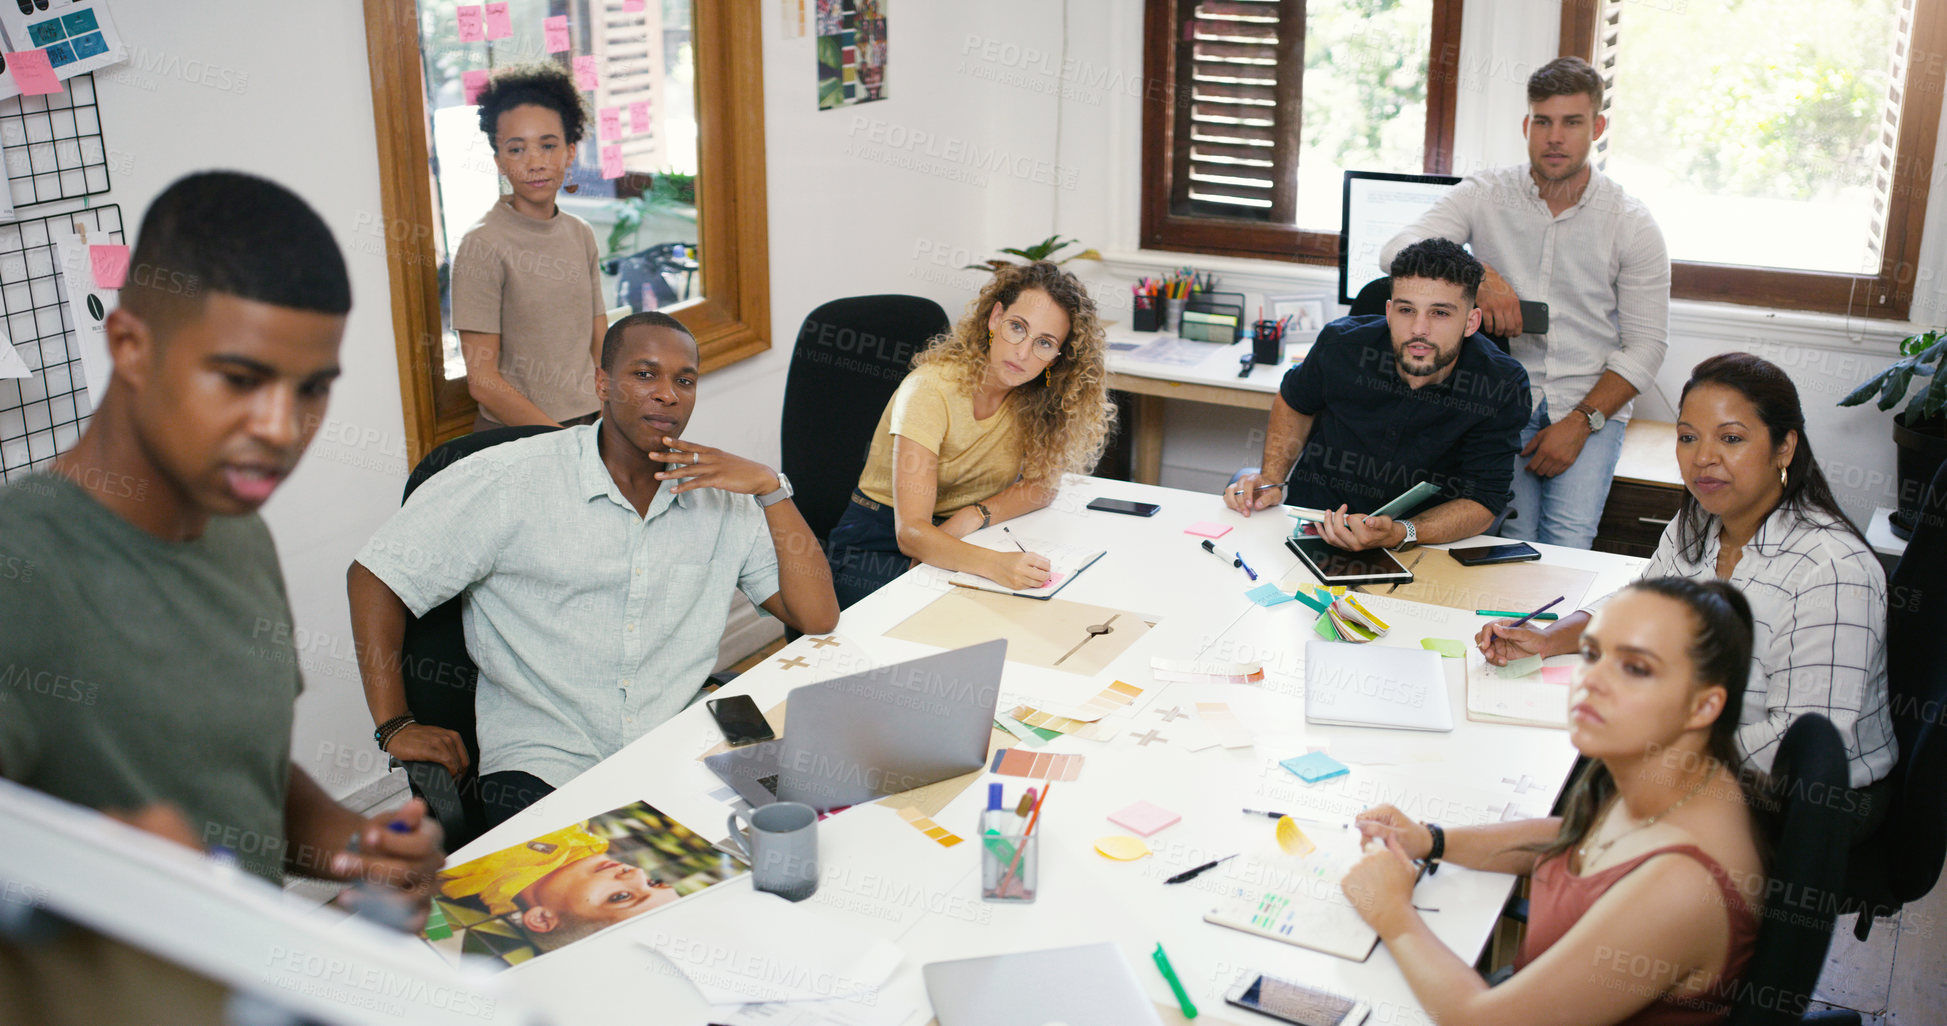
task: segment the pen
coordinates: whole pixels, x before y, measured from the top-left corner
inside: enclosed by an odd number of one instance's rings
[[[1300,822],[1310,823],[1315,825],[1345,829],[1349,829],[1351,825],[1343,821],[1325,820],[1302,816],[1290,816],[1284,813],[1246,808],[1242,810],[1244,814],[1266,817],[1275,820],[1288,817]]]
[[[1152,954],[1152,958],[1163,977],[1169,985],[1178,1003],[1183,1015],[1187,1019],[1195,1019],[1199,1013],[1172,967],[1162,946],[1159,942]]]
[[[1550,608],[1564,601],[1565,596],[1558,597],[1531,613],[1527,614],[1512,624],[1508,626],[1509,630],[1521,627]]]
[[[1182,883],[1191,880],[1221,863],[1237,856],[1235,854],[1214,860],[1171,876],[1164,881],[1166,885]]]
[[[1018,549],[1024,553],[1028,550],[1012,535],[1011,531],[1007,526],[1003,525],[1002,529],[1004,533],[1008,535],[1009,540],[1016,545]]]
[[[1250,580],[1256,581],[1259,576],[1255,570],[1249,566],[1243,559],[1240,552],[1234,551],[1233,555],[1236,561],[1236,565],[1244,570],[1247,574]]]
[[[1519,612],[1482,609],[1474,610],[1475,615],[1498,617],[1519,617],[1523,615]],[[1527,615],[1531,618],[1538,620],[1551,621],[1559,619],[1559,614],[1544,612],[1539,612]]]

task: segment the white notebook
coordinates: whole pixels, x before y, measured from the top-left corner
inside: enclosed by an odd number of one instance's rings
[[[949,579],[950,584],[973,589],[1040,599],[1050,598],[1076,576],[1105,554],[1105,550],[1064,545],[1030,537],[992,531],[993,536],[973,543],[997,551],[1010,552],[1028,551],[1048,557],[1051,565],[1051,577],[1047,584],[1039,588],[1015,590],[984,577],[968,572],[954,572]]]
[[[1441,658],[1437,653],[1419,648],[1409,649],[1379,644],[1358,644],[1313,640],[1305,646],[1305,692],[1306,720],[1313,723],[1441,731],[1451,731],[1454,725]]]

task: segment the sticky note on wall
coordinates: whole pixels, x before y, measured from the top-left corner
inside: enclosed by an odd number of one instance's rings
[[[568,21],[565,15],[548,17],[544,22],[545,48],[550,53],[568,51],[571,46],[568,27]]]
[[[89,249],[91,269],[96,287],[103,289],[119,289],[123,287],[129,270],[130,255],[129,246],[117,244],[104,245],[91,245]]]
[[[499,2],[485,4],[485,14],[484,35],[487,40],[510,39],[513,34],[508,2]]]
[[[482,42],[486,40],[483,8],[479,5],[462,5],[455,8],[455,13],[459,41],[465,43]]]
[[[44,95],[62,92],[62,87],[55,74],[47,53],[41,49],[5,53],[5,66],[13,75],[15,84],[24,95]]]

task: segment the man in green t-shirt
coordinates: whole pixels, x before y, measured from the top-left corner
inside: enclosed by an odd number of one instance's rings
[[[282,575],[270,535],[256,512],[295,466],[323,419],[351,300],[345,264],[329,229],[302,199],[268,180],[214,171],[182,178],[160,195],[145,215],[118,310],[105,321],[113,378],[84,435],[45,472],[0,487],[0,774],[78,805],[168,819],[172,809],[200,848],[229,851],[244,868],[274,883],[288,872],[331,879],[365,878],[412,893],[422,905],[441,859],[438,828],[416,799],[394,814],[368,820],[339,806],[288,756],[295,702],[302,685]]]

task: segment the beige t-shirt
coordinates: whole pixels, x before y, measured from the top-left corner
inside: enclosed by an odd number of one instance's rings
[[[943,516],[990,497],[1014,483],[1020,475],[1023,457],[1022,439],[1011,393],[994,414],[982,421],[974,418],[971,394],[947,379],[939,367],[927,366],[915,370],[906,377],[887,406],[878,425],[858,488],[868,497],[885,505],[893,502],[893,435],[899,435],[926,448],[938,457],[938,488],[934,514]]]
[[[503,197],[463,236],[452,263],[452,312],[454,330],[500,335],[499,370],[508,383],[558,422],[595,412],[594,359],[591,350],[593,318],[607,312],[600,293],[599,253],[592,228],[582,219],[560,210],[548,221],[539,221],[515,212]],[[489,426],[499,422],[482,408],[479,419]]]

